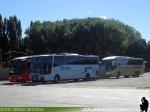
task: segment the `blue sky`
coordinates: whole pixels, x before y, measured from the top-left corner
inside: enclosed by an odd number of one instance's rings
[[[22,23],[22,27],[23,31],[30,25],[30,21],[40,20],[41,21],[53,21],[67,19],[77,18],[96,17],[100,17],[113,18],[117,20],[119,20],[133,27],[141,33],[142,37],[148,41],[150,40],[150,32],[149,28],[150,24],[150,0],[0,0],[0,13],[3,17],[7,17],[7,18],[12,15],[16,15],[18,19],[20,19]]]

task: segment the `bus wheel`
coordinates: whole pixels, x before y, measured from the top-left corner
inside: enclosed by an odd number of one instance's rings
[[[120,76],[120,72],[118,72],[116,78],[119,78]]]
[[[139,77],[140,73],[140,71],[135,71],[134,76],[135,77]]]
[[[109,76],[106,76],[106,78],[109,78]]]
[[[139,71],[135,71],[134,75],[132,76],[135,77],[139,77]]]
[[[129,75],[124,75],[124,78],[129,78]]]
[[[90,74],[86,74],[85,80],[90,80]]]
[[[139,77],[140,73],[140,71],[137,71],[137,77]]]
[[[53,82],[56,83],[58,83],[60,81],[60,77],[57,75],[56,75]]]

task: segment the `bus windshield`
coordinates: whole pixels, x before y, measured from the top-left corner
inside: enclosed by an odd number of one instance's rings
[[[106,69],[106,71],[110,71],[114,69],[115,67],[116,66],[112,66],[112,62],[116,60],[110,59],[108,60],[102,60],[101,64],[104,65],[105,65]]]
[[[11,63],[10,74],[13,74],[18,75],[22,73],[23,69],[25,69],[26,68],[25,61],[17,60],[13,60]]]
[[[52,63],[52,56],[44,56],[46,57],[42,56],[44,57],[35,57],[30,60],[30,64],[31,62],[30,67],[30,72],[33,73],[47,74],[51,73]]]

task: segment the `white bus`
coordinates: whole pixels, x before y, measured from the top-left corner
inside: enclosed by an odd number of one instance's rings
[[[104,65],[105,65],[106,69],[105,67],[106,73],[106,77],[110,77],[114,76],[118,78],[119,78],[119,76],[129,77],[130,76],[137,77],[144,72],[144,66],[143,59],[141,58],[136,58],[124,56],[109,56],[111,57],[107,57],[103,58],[101,64]]]
[[[99,77],[99,60],[98,56],[92,55],[82,55],[64,54],[59,55],[53,54],[55,55],[45,55],[39,56],[32,58],[31,62],[30,63],[30,77],[32,81],[41,81],[43,82],[48,81],[52,81],[57,82],[61,80],[76,80],[81,79],[90,80],[91,78],[95,78]]]

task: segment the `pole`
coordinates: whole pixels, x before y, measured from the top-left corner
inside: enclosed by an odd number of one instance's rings
[[[9,62],[11,62],[11,55],[12,51],[10,51],[10,58]]]
[[[2,66],[2,49],[0,49],[1,58],[0,56],[1,62],[1,68]]]

